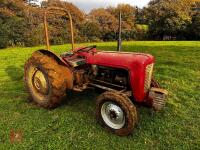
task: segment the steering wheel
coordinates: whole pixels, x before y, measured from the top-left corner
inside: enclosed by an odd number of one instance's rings
[[[92,50],[98,46],[94,45],[92,46],[90,46],[84,47],[76,51],[76,53],[79,52],[87,52],[87,53],[91,51]]]

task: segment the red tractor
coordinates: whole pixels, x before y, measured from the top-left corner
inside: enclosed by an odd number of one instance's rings
[[[149,104],[156,110],[160,110],[165,106],[167,91],[160,88],[158,83],[153,80],[152,76],[155,60],[153,56],[148,54],[124,52],[118,52],[98,51],[95,46],[83,47],[74,49],[74,47],[72,19],[70,13],[66,10],[54,7],[51,7],[46,9],[44,17],[44,22],[46,34],[47,48],[49,50],[39,50],[33,53],[31,57],[27,61],[25,65],[25,81],[27,89],[33,101],[38,105],[45,108],[54,108],[59,105],[65,96],[67,90],[72,90],[80,92],[92,87],[105,91],[96,99],[96,117],[98,121],[103,127],[116,134],[121,136],[128,135],[133,131],[134,127],[138,120],[136,107],[133,102],[136,102],[142,104]],[[47,26],[47,14],[53,12],[50,10],[61,10],[68,15],[71,23],[72,47],[72,51],[64,53],[58,56],[51,51],[50,50]]]

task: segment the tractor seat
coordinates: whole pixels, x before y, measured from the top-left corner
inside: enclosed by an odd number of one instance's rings
[[[67,58],[69,59],[65,58],[64,59],[65,61],[69,63],[72,67],[76,67],[86,64],[86,60],[83,58]]]
[[[61,54],[60,53],[60,57],[70,57],[74,55],[74,53],[72,52],[66,52]]]

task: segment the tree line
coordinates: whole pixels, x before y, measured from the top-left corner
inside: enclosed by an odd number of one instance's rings
[[[117,39],[118,35],[118,15],[120,10],[122,13],[122,39],[125,40],[200,40],[200,3],[189,0],[151,0],[147,7],[141,9],[127,4],[120,4],[116,7],[111,7],[94,9],[88,14],[86,14],[77,7],[71,3],[65,2],[67,1],[53,0],[43,1],[39,6],[36,0],[0,0],[0,48],[4,48],[10,46],[32,46],[44,44],[44,34],[43,15],[45,7],[56,6],[69,10],[72,15],[74,25],[75,39],[76,42],[84,42],[113,41]],[[48,17],[48,22],[50,38],[50,44],[63,44],[70,41],[69,27],[68,18],[54,14],[50,14]]]

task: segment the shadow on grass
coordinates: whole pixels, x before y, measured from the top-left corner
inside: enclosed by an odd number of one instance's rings
[[[94,104],[96,100],[97,96],[101,95],[97,93],[96,93],[94,89],[88,89],[82,92],[68,91],[67,91],[65,99],[67,99],[62,102],[61,106],[73,106],[71,107],[76,106],[78,108],[80,107],[81,109],[81,105],[94,105]]]
[[[21,67],[17,67],[12,65],[10,66],[8,66],[5,70],[5,71],[12,81],[21,81],[23,78],[23,70],[21,65]]]
[[[80,92],[68,91],[66,94],[65,100],[61,103],[59,107],[71,107],[71,109],[78,112],[82,112],[83,113],[88,112],[89,116],[91,113],[95,113],[90,110],[88,110],[88,107],[93,107],[92,110],[95,111],[95,105],[97,97],[101,95],[103,92],[104,91],[100,92],[94,89],[89,89],[82,92]],[[139,114],[142,111],[147,110],[142,114],[146,116],[152,115],[152,108],[150,106],[143,104],[135,102],[131,97],[130,101],[131,100],[137,109]]]

